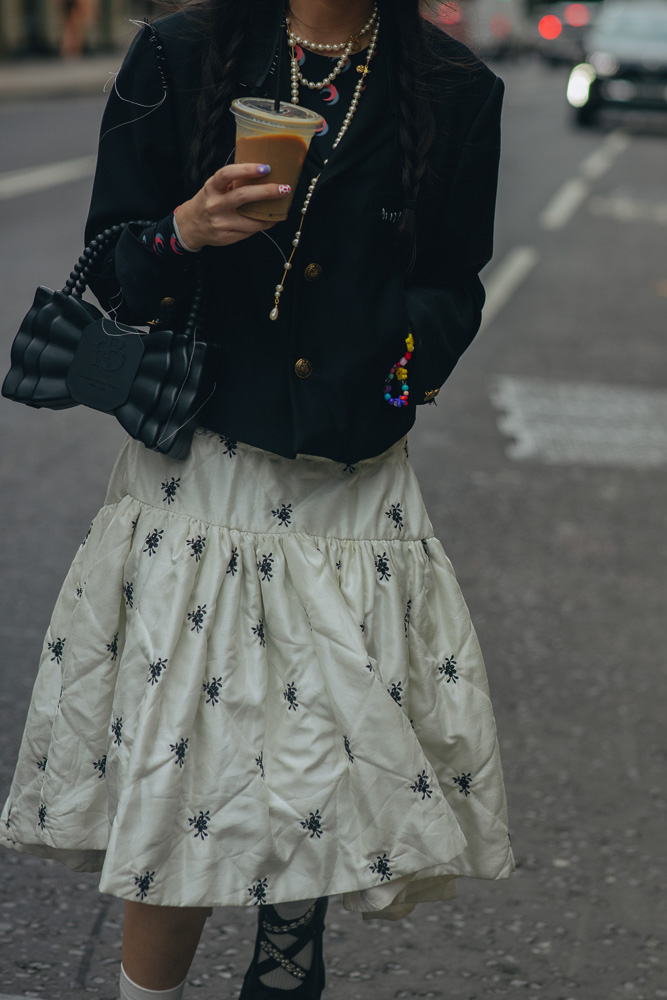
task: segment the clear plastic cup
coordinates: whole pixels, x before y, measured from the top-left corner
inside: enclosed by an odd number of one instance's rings
[[[307,109],[282,101],[279,112],[274,111],[274,102],[267,98],[248,97],[235,100],[231,106],[236,119],[236,146],[235,163],[258,163],[269,164],[272,169],[270,175],[234,182],[234,186],[264,184],[268,182],[290,185],[292,189],[291,194],[275,199],[254,201],[241,206],[238,210],[242,215],[256,220],[278,222],[287,218],[301,172],[312,138],[323,123],[322,117]]]

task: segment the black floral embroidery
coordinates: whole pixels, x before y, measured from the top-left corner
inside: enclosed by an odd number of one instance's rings
[[[181,769],[184,765],[189,743],[189,738],[181,738],[178,743],[172,744],[170,745],[170,749],[175,755],[174,763],[177,764]]]
[[[47,811],[45,805],[41,804],[38,810],[38,824],[41,830],[45,830]]]
[[[376,555],[375,559],[376,569],[380,580],[384,581],[390,578],[391,574],[389,570],[389,564],[386,552],[383,552],[382,555]]]
[[[161,489],[164,491],[165,495],[162,499],[163,502],[167,502],[168,505],[175,501],[175,498],[177,491],[180,487],[180,477],[176,478],[172,477],[171,479],[166,481],[161,484]]]
[[[156,551],[164,533],[164,530],[159,530],[155,528],[147,536],[145,540],[145,547],[142,552],[146,553],[147,552],[150,558]]]
[[[55,642],[48,642],[48,649],[53,653],[51,660],[61,664],[66,640],[67,639],[58,637]]]
[[[7,830],[9,830],[11,825],[11,814],[13,806],[10,805],[8,809],[7,817],[5,822],[5,826]]]
[[[282,526],[288,526],[291,522],[293,506],[290,502],[290,504],[281,504],[277,509],[272,510],[272,514]]]
[[[471,772],[466,773],[464,772],[458,776],[453,776],[453,782],[459,786],[459,792],[465,794],[466,797],[470,795],[471,781]]]
[[[129,608],[133,609],[134,593],[134,583],[126,580],[123,590],[126,604]]]
[[[366,670],[367,668],[370,672],[374,672],[374,669],[372,663],[369,661],[366,665]]]
[[[154,662],[149,663],[149,667],[148,682],[151,686],[155,686],[158,682],[162,674],[162,672],[166,670],[167,666],[168,660],[159,658]]]
[[[395,503],[390,505],[390,508],[385,513],[387,517],[391,520],[399,532],[402,530],[404,525],[402,509],[400,503]]]
[[[269,555],[263,554],[260,562],[257,563],[257,568],[262,577],[262,581],[271,581],[272,579],[274,557],[271,552]]]
[[[432,795],[432,790],[429,783],[427,773],[424,769],[418,776],[415,783],[410,786],[412,791],[422,796],[422,801],[426,798],[431,799]]]
[[[319,809],[314,813],[310,811],[308,818],[301,821],[301,825],[304,830],[310,831],[310,840],[315,837],[319,840],[324,832],[321,825],[321,817]]]
[[[81,548],[85,546],[90,536],[92,530],[93,524],[93,522],[91,522],[89,527],[80,545]]]
[[[151,872],[147,870],[142,876],[134,876],[134,883],[138,890],[135,897],[144,900],[148,894],[155,879],[155,871]]]
[[[122,734],[123,722],[122,717],[117,717],[114,722],[111,726],[111,731],[114,737],[113,743],[119,746],[122,744]]]
[[[134,534],[136,527],[138,523],[139,517],[137,516],[131,523],[132,533]]]
[[[427,540],[425,539],[420,540],[424,550],[424,551],[429,558],[430,560],[430,555],[428,547]]]
[[[404,450],[406,457],[409,457],[409,448],[407,438],[404,443]]]
[[[445,658],[445,663],[438,666],[439,673],[447,677],[447,683],[453,682],[456,683],[459,678],[456,668],[457,662],[453,656]]]
[[[120,633],[116,632],[111,642],[106,644],[107,651],[111,654],[111,658],[112,662],[117,659],[118,651],[118,644],[119,634]]]
[[[354,474],[357,470],[355,465],[350,463],[347,463],[344,467],[344,472],[347,472],[351,474]]]
[[[195,611],[188,612],[187,619],[192,622],[191,631],[201,632],[203,626],[204,618],[207,612],[207,605],[198,605]]]
[[[299,706],[296,686],[294,682],[289,682],[283,694],[284,698],[288,703],[288,710],[296,710]]]
[[[210,812],[208,809],[205,813],[200,810],[199,815],[188,819],[188,823],[193,829],[195,839],[199,838],[203,840],[209,836],[208,830],[208,826],[210,819]]]
[[[36,762],[38,769],[44,772],[46,771],[47,764],[48,760],[47,756],[44,755],[41,760]]]
[[[198,535],[196,538],[186,540],[187,545],[191,546],[191,551],[190,555],[195,557],[196,562],[200,561],[206,542],[205,536]]]
[[[98,778],[100,779],[104,778],[106,773],[107,755],[105,754],[97,761],[92,763],[93,768],[99,771]]]
[[[203,690],[207,695],[206,704],[217,705],[219,702],[221,687],[221,677],[214,678],[207,682],[204,682],[202,686]]]
[[[365,633],[366,627],[366,625],[363,621],[359,626],[362,633]]]
[[[352,764],[354,762],[355,758],[351,750],[350,742],[348,736],[344,735],[343,737],[344,747],[349,760]]]
[[[224,454],[233,457],[237,455],[238,445],[238,441],[223,435],[219,435],[220,443],[225,446]]]
[[[265,779],[265,774],[263,760],[263,750],[259,755],[259,756],[255,758],[255,762],[260,771],[262,779]]]
[[[410,598],[407,603],[406,610],[404,617],[404,629],[405,635],[407,638],[409,632],[410,620],[412,605],[412,601]]]
[[[77,600],[81,598],[83,594],[83,588],[84,587],[79,584],[76,588],[76,594]]]
[[[249,895],[253,898],[253,905],[261,905],[266,904],[267,900],[268,878],[258,879],[248,890]]]
[[[335,563],[337,570],[339,571],[341,570],[341,566],[342,564],[340,560]]]
[[[376,862],[368,867],[372,872],[381,875],[380,881],[382,882],[391,880],[393,874],[390,869],[391,861],[385,852],[382,856],[376,856]]]
[[[226,573],[234,576],[238,570],[238,550],[235,546],[232,551],[230,560],[227,568]]]
[[[261,646],[264,647],[266,646],[266,642],[264,628],[264,623],[262,619],[260,619],[257,625],[252,627],[251,631],[255,634],[259,641]]]
[[[402,706],[402,698],[403,692],[402,683],[400,680],[398,683],[392,682],[390,687],[387,690],[390,695],[397,705]]]

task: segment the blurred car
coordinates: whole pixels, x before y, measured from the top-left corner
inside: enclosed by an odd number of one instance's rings
[[[667,110],[667,0],[631,0],[627,2],[607,1],[599,17],[585,39],[585,59],[572,69],[567,86],[567,99],[572,109],[576,123],[585,126],[593,124],[604,107],[632,107]]]
[[[537,53],[547,62],[552,65],[566,64],[571,65],[582,60],[584,53],[584,39],[586,31],[595,20],[603,4],[589,0],[585,3],[575,2],[559,2],[540,9],[537,15],[537,35],[535,46]]]
[[[437,13],[425,15],[448,34],[468,45],[476,53],[486,59],[499,59],[517,57],[531,48],[530,22],[526,14],[524,0],[449,0],[438,5]]]

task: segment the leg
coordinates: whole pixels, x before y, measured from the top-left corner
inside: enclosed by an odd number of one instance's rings
[[[205,922],[210,913],[208,908],[168,907],[154,906],[136,902],[127,901],[125,905],[125,918],[122,953],[122,962],[126,975],[135,983],[145,989],[156,991],[170,990],[183,982],[191,965]]]

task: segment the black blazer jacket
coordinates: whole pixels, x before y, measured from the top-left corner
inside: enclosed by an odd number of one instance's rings
[[[433,160],[439,177],[435,193],[418,204],[418,252],[415,268],[404,278],[398,252],[398,219],[403,208],[397,123],[396,87],[389,47],[382,34],[371,76],[350,129],[330,158],[312,199],[276,321],[269,320],[274,289],[282,276],[282,255],[263,232],[232,246],[203,249],[208,337],[219,343],[215,393],[203,412],[201,424],[227,436],[282,455],[314,454],[349,463],[382,453],[413,426],[417,405],[432,400],[479,329],[485,294],[477,273],[491,259],[503,83],[462,45],[429,24],[428,29],[445,61],[439,91],[432,97],[438,125]],[[168,72],[165,90],[148,27],[138,33],[118,75],[103,118],[92,200],[86,231],[87,241],[112,224],[135,219],[160,220],[196,192],[187,178],[187,161],[201,76],[202,28],[193,15],[179,12],[158,20],[154,26],[165,53]],[[157,319],[171,326],[186,314],[193,275],[157,256],[128,229],[90,285],[104,307],[116,306],[121,321],[140,324]],[[277,4],[273,22],[260,24],[245,55],[238,94],[270,95],[270,73],[281,30],[282,4]],[[416,347],[408,366],[409,406],[397,408],[383,399],[387,373],[405,352],[405,338],[411,329]],[[285,248],[297,228],[307,185],[321,167],[309,153],[289,219],[268,232]],[[234,132],[232,114],[221,132],[219,166],[233,161]],[[373,87],[375,73],[386,85]]]

